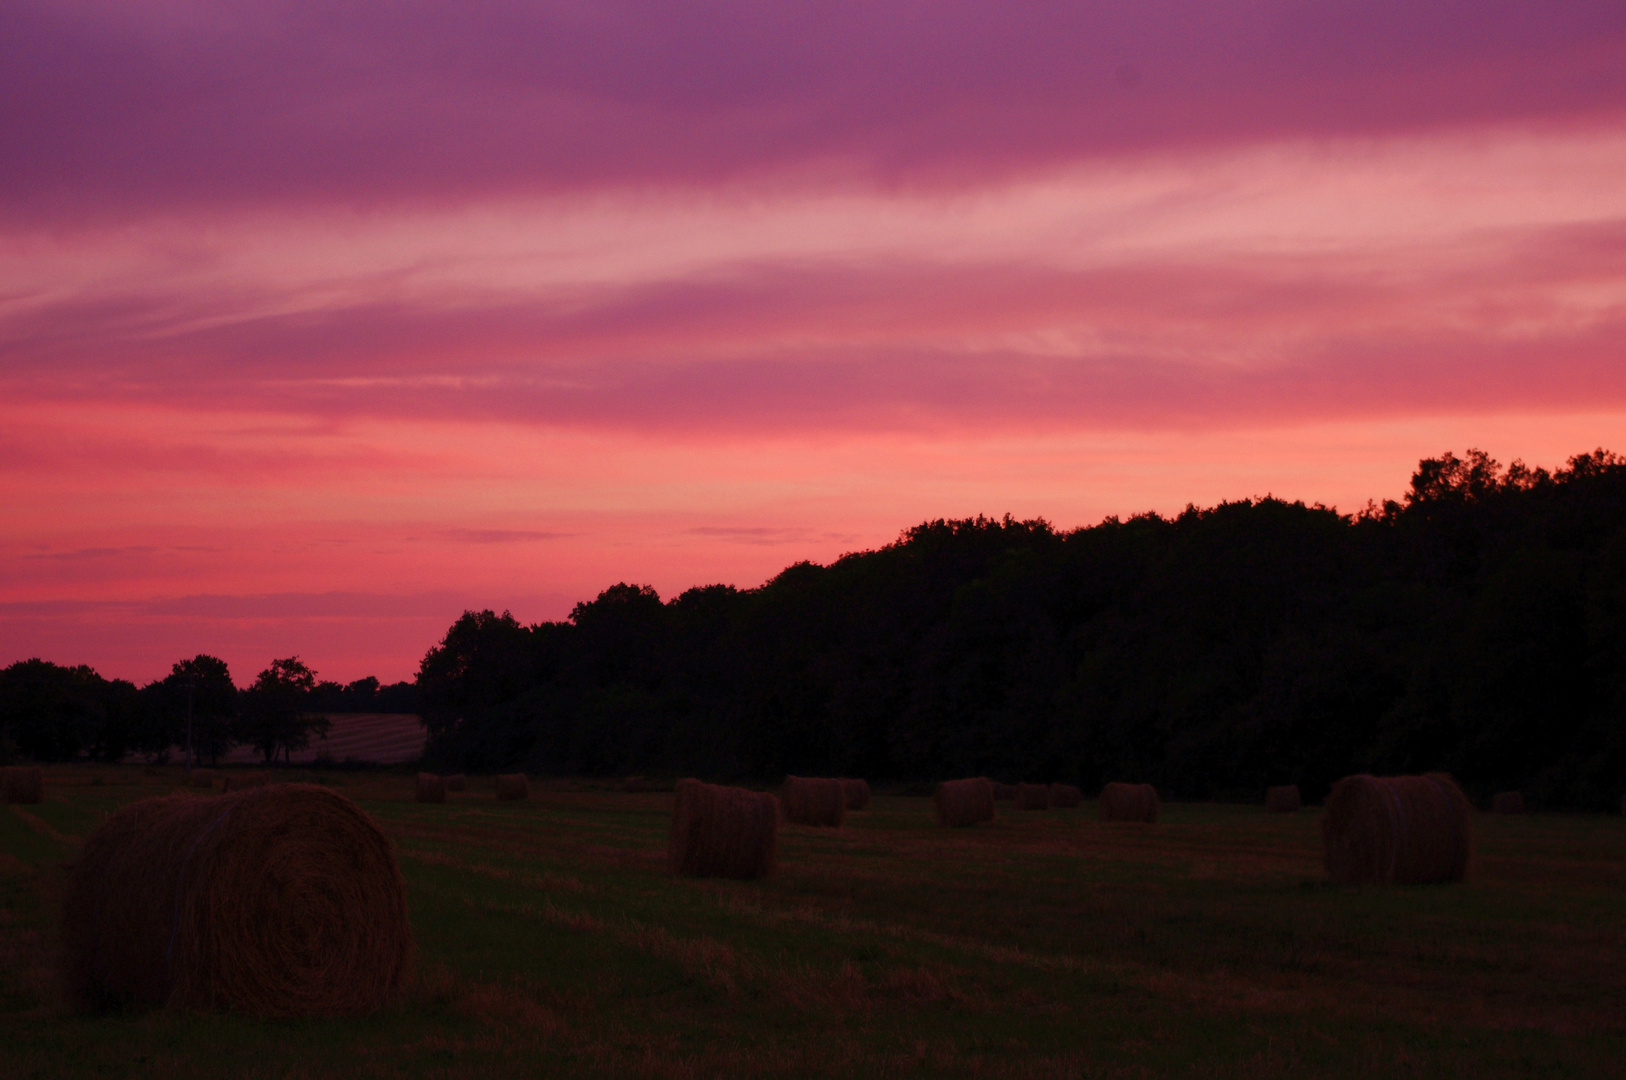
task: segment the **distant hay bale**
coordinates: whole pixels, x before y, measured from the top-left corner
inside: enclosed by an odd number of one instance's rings
[[[1050,789],[1050,803],[1053,808],[1071,808],[1078,807],[1083,801],[1083,792],[1078,787],[1064,784],[1051,784]]]
[[[223,777],[221,788],[222,793],[240,792],[264,786],[270,783],[270,777],[265,774],[228,774]]]
[[[401,989],[409,976],[413,947],[404,885],[390,841],[368,816],[343,796],[314,784],[279,784],[211,798],[182,793],[132,803],[113,814],[87,838],[70,878],[62,916],[63,977],[71,1002],[80,1010],[125,1007],[219,1008],[258,1017],[357,1015],[374,1011]]]
[[[1149,784],[1116,783],[1108,783],[1101,792],[1099,803],[1100,820],[1157,823],[1159,811],[1159,800],[1155,788]]]
[[[461,792],[466,790],[467,784],[466,774],[459,773],[450,775],[443,777],[444,787],[447,792]]]
[[[993,783],[983,777],[941,782],[934,792],[934,803],[939,825],[955,827],[969,826],[980,822],[991,821],[995,818]]]
[[[213,788],[216,776],[215,770],[206,769],[193,769],[190,774],[190,778],[188,786],[196,788]]]
[[[528,777],[522,773],[516,774],[504,774],[496,777],[496,799],[505,801],[520,800],[528,798]]]
[[[647,793],[654,789],[645,776],[627,776],[622,787],[627,793]]]
[[[1302,805],[1299,788],[1295,785],[1269,786],[1266,792],[1266,808],[1268,813],[1293,813],[1299,811]]]
[[[446,799],[446,785],[444,780],[441,776],[434,774],[421,772],[417,774],[416,783],[415,800],[420,803],[444,803]]]
[[[682,779],[676,783],[668,851],[668,866],[672,874],[695,877],[720,877],[746,880],[763,877],[772,870],[776,853],[779,801],[771,794],[754,792],[741,788],[710,785],[695,779]]]
[[[866,809],[871,799],[871,788],[865,779],[843,778],[840,781],[844,792],[846,809],[860,811]]]
[[[1015,786],[1014,808],[1020,810],[1048,810],[1050,806],[1050,791],[1048,785],[1020,783]]]
[[[1013,801],[1015,797],[1016,785],[1003,783],[990,780],[994,799],[998,801]]]
[[[846,795],[843,783],[836,779],[787,776],[780,794],[780,802],[786,822],[798,824],[825,827],[840,827],[846,804]]]
[[[1526,811],[1522,794],[1519,790],[1494,794],[1492,802],[1492,811],[1497,814],[1522,814]]]
[[[39,766],[11,766],[0,770],[0,796],[6,804],[39,804],[43,797],[43,772]]]
[[[1323,818],[1325,862],[1330,879],[1339,884],[1408,884],[1465,880],[1472,853],[1471,806],[1450,775],[1437,773],[1423,776],[1380,777],[1357,775],[1338,780],[1327,797]]]

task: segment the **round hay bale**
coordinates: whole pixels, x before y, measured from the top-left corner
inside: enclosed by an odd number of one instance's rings
[[[1327,797],[1322,821],[1326,869],[1332,881],[1343,884],[1408,884],[1465,880],[1472,853],[1471,806],[1450,775],[1438,773],[1423,776],[1377,777],[1362,774],[1338,780]]]
[[[360,1015],[375,1010],[402,988],[409,976],[413,949],[404,885],[390,842],[370,817],[341,795],[315,784],[279,784],[211,798],[182,793],[132,803],[113,814],[87,838],[70,878],[62,917],[64,984],[76,1008],[136,1007],[219,1008],[259,1017]]]
[[[195,788],[213,788],[216,778],[215,770],[205,769],[192,769],[188,786]]]
[[[43,770],[37,766],[11,766],[0,770],[0,797],[7,804],[39,804],[43,797]]]
[[[496,777],[496,799],[505,801],[520,800],[528,798],[528,779],[525,773],[505,774]]]
[[[939,824],[944,826],[961,827],[995,819],[993,784],[984,777],[941,782],[934,791],[934,803]]]
[[[840,827],[846,804],[845,788],[841,781],[836,779],[787,776],[780,794],[780,802],[785,820],[791,823],[823,827]]]
[[[1511,791],[1494,794],[1492,802],[1492,811],[1497,814],[1524,814],[1525,806],[1521,791]]]
[[[1302,805],[1299,788],[1295,785],[1269,786],[1266,792],[1266,808],[1268,813],[1294,813],[1300,810]]]
[[[695,779],[680,779],[675,786],[668,854],[669,870],[676,875],[696,877],[720,877],[746,880],[763,877],[772,870],[776,854],[779,801],[771,794],[754,792],[741,788],[710,785]]]
[[[442,777],[435,774],[421,772],[417,774],[416,783],[415,800],[420,803],[444,803],[446,799],[446,785]]]
[[[1015,786],[1014,808],[1018,810],[1048,810],[1050,806],[1050,791],[1048,785],[1020,783]]]
[[[993,791],[993,796],[996,801],[1013,801],[1016,793],[1016,785],[989,780]]]
[[[460,773],[446,776],[442,778],[446,792],[461,792],[466,790],[467,784],[467,779],[465,774]]]
[[[865,779],[843,778],[839,781],[842,786],[845,798],[845,809],[850,810],[860,811],[867,808],[871,798],[871,788]]]
[[[1050,789],[1050,803],[1053,808],[1071,808],[1078,807],[1083,802],[1083,792],[1078,787],[1064,784],[1051,784]]]
[[[1155,788],[1149,784],[1107,783],[1099,798],[1099,815],[1101,821],[1122,821],[1156,823],[1158,819],[1159,801]]]

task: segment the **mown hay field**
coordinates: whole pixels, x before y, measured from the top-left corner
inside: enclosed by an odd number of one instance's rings
[[[57,908],[78,841],[118,805],[180,788],[179,769],[48,769],[43,803],[0,809],[0,1071],[7,1077],[781,1077],[814,1076],[1122,1077],[1623,1076],[1626,1065],[1626,822],[1615,816],[1476,816],[1474,876],[1465,884],[1358,889],[1328,884],[1321,862],[1319,810],[1272,816],[1259,807],[1165,804],[1157,826],[1099,822],[1095,806],[1015,815],[960,830],[938,827],[930,799],[879,795],[837,829],[781,825],[777,869],[764,881],[674,879],[664,870],[672,793],[634,793],[565,782],[534,782],[529,800],[497,802],[491,777],[476,777],[443,804],[417,804],[413,774],[288,772],[341,790],[374,816],[398,848],[418,950],[418,980],[403,1001],[369,1017],[261,1022],[228,1015],[160,1012],[79,1017],[60,1008],[53,956]]]

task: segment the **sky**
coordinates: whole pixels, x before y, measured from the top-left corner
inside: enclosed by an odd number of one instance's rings
[[[1065,527],[1268,494],[1351,510],[1403,493],[1419,458],[1471,448],[1549,468],[1592,448],[1626,449],[1626,8],[1615,1],[1365,0],[698,2],[421,0],[393,5],[8,0],[0,17],[0,665],[34,656],[144,683],[200,651],[225,658],[240,685],[275,658],[298,654],[327,679],[406,679],[464,608],[554,620],[616,581],[654,585],[664,598],[715,581],[753,588],[791,564],[880,546],[923,519],[1012,514]]]

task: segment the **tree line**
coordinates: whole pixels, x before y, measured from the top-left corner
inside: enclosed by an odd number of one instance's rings
[[[1297,783],[1315,800],[1341,775],[1450,770],[1477,796],[1515,787],[1548,806],[1615,807],[1626,784],[1626,458],[1598,449],[1555,471],[1501,465],[1478,450],[1421,461],[1405,495],[1353,514],[1266,497],[1058,531],[1045,521],[983,518],[923,522],[883,549],[849,554],[825,566],[798,562],[759,588],[696,587],[664,602],[651,587],[617,583],[560,621],[523,625],[507,613],[465,612],[422,660],[415,685],[435,761],[468,770],[518,766],[566,775],[636,772],[770,778],[788,773],[904,780],[974,775],[1097,786],[1111,780],[1149,781],[1177,798],[1255,798],[1268,784]]]
[[[246,688],[236,688],[224,660],[202,654],[175,663],[169,675],[139,688],[127,680],[104,678],[87,665],[65,666],[37,659],[19,661],[0,671],[0,763],[19,758],[44,762],[67,761],[82,757],[115,762],[135,753],[167,759],[191,745],[200,762],[215,762],[235,745],[250,745],[269,762],[307,748],[311,739],[327,734],[329,712],[413,712],[416,689],[406,682],[384,687],[373,676],[344,685],[322,680],[297,657],[274,660]]]

